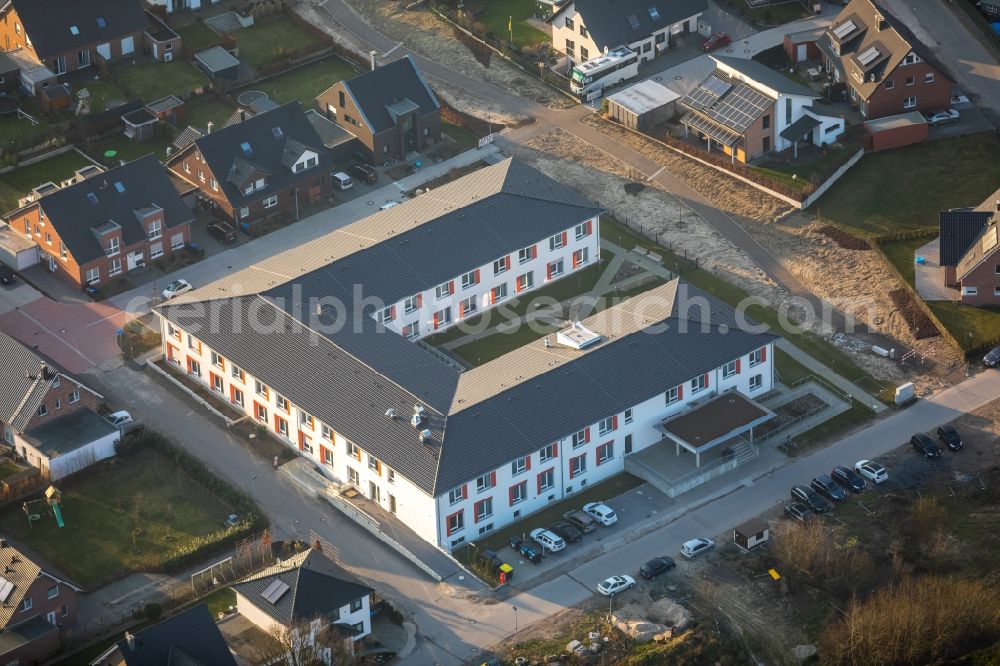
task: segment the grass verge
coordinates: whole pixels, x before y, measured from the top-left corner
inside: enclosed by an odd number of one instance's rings
[[[321,61],[304,66],[253,85],[249,89],[265,91],[276,103],[283,104],[293,100],[301,101],[305,109],[313,108],[317,96],[338,81],[355,76],[357,72],[353,65],[339,58],[332,56]]]
[[[207,77],[193,65],[187,62],[175,61],[170,63],[150,62],[120,67],[114,74],[115,81],[125,91],[147,103],[168,95],[185,96],[188,92],[210,85]]]
[[[221,43],[221,36],[216,33],[202,22],[198,20],[186,26],[173,29],[182,37],[182,42],[185,50],[193,56],[194,54]]]
[[[0,210],[7,212],[17,208],[18,198],[27,194],[35,187],[45,182],[51,181],[56,183],[73,175],[74,171],[92,163],[75,150],[72,150],[28,166],[21,167],[0,176]]]
[[[283,59],[298,50],[317,41],[313,35],[296,24],[289,17],[282,16],[263,20],[235,33],[240,51],[240,59],[259,69]]]
[[[550,42],[551,36],[539,30],[526,21],[534,16],[537,3],[533,0],[490,0],[486,5],[484,10],[476,15],[476,21],[484,24],[487,31],[492,32],[497,39],[510,43],[512,36],[514,48],[520,49],[524,46]],[[513,32],[508,30],[509,23]]]
[[[186,105],[186,124],[204,130],[209,122],[213,122],[215,128],[221,128],[223,123],[232,115],[235,109],[226,102],[212,94],[205,94],[189,101]]]

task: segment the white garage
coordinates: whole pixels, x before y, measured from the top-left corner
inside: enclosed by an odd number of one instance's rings
[[[29,430],[20,437],[19,447],[26,447],[25,456],[29,463],[49,472],[52,481],[58,480],[81,470],[99,461],[115,456],[115,444],[121,435],[119,429],[87,407]]]
[[[7,225],[1,225],[0,230],[0,260],[16,271],[21,271],[39,262],[38,244],[15,232]]]

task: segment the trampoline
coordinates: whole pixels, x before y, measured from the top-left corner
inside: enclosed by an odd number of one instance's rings
[[[242,106],[248,108],[255,102],[268,97],[267,93],[255,90],[251,90],[249,91],[245,91],[239,94],[237,98],[237,103]]]
[[[0,116],[8,116],[16,114],[20,107],[20,102],[16,97],[8,95],[0,95]]]

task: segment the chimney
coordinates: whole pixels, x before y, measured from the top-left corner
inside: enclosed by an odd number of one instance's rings
[[[999,212],[1000,212],[1000,199],[999,199],[995,201],[996,211]]]
[[[211,134],[214,124],[211,120],[207,122],[206,130],[206,134]]]
[[[6,548],[8,545],[8,541],[4,538],[0,537],[0,549]]]
[[[51,378],[52,374],[47,364],[43,362],[41,365],[40,372],[41,377],[43,380],[47,380]]]
[[[127,646],[129,650],[135,650],[135,639],[134,635],[127,631],[126,631],[125,635],[125,639]]]
[[[370,67],[373,72],[377,66],[377,60],[378,50],[372,50],[369,52],[370,62]]]
[[[882,15],[876,15],[876,30],[881,31],[887,27],[887,23]]]

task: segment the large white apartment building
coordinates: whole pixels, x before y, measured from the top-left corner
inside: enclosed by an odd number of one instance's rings
[[[354,486],[430,542],[448,551],[623,470],[625,455],[661,444],[695,460],[716,443],[671,433],[670,419],[729,391],[749,401],[772,390],[772,334],[744,331],[731,308],[675,280],[593,315],[567,335],[548,336],[464,373],[407,337],[421,337],[496,304],[498,288],[517,296],[598,260],[600,209],[531,168],[510,159],[437,189],[432,197],[419,197],[161,306],[165,357],[320,466],[331,479]],[[383,294],[356,313],[312,301],[335,295],[351,302]],[[750,432],[764,412],[734,420],[733,432]]]

